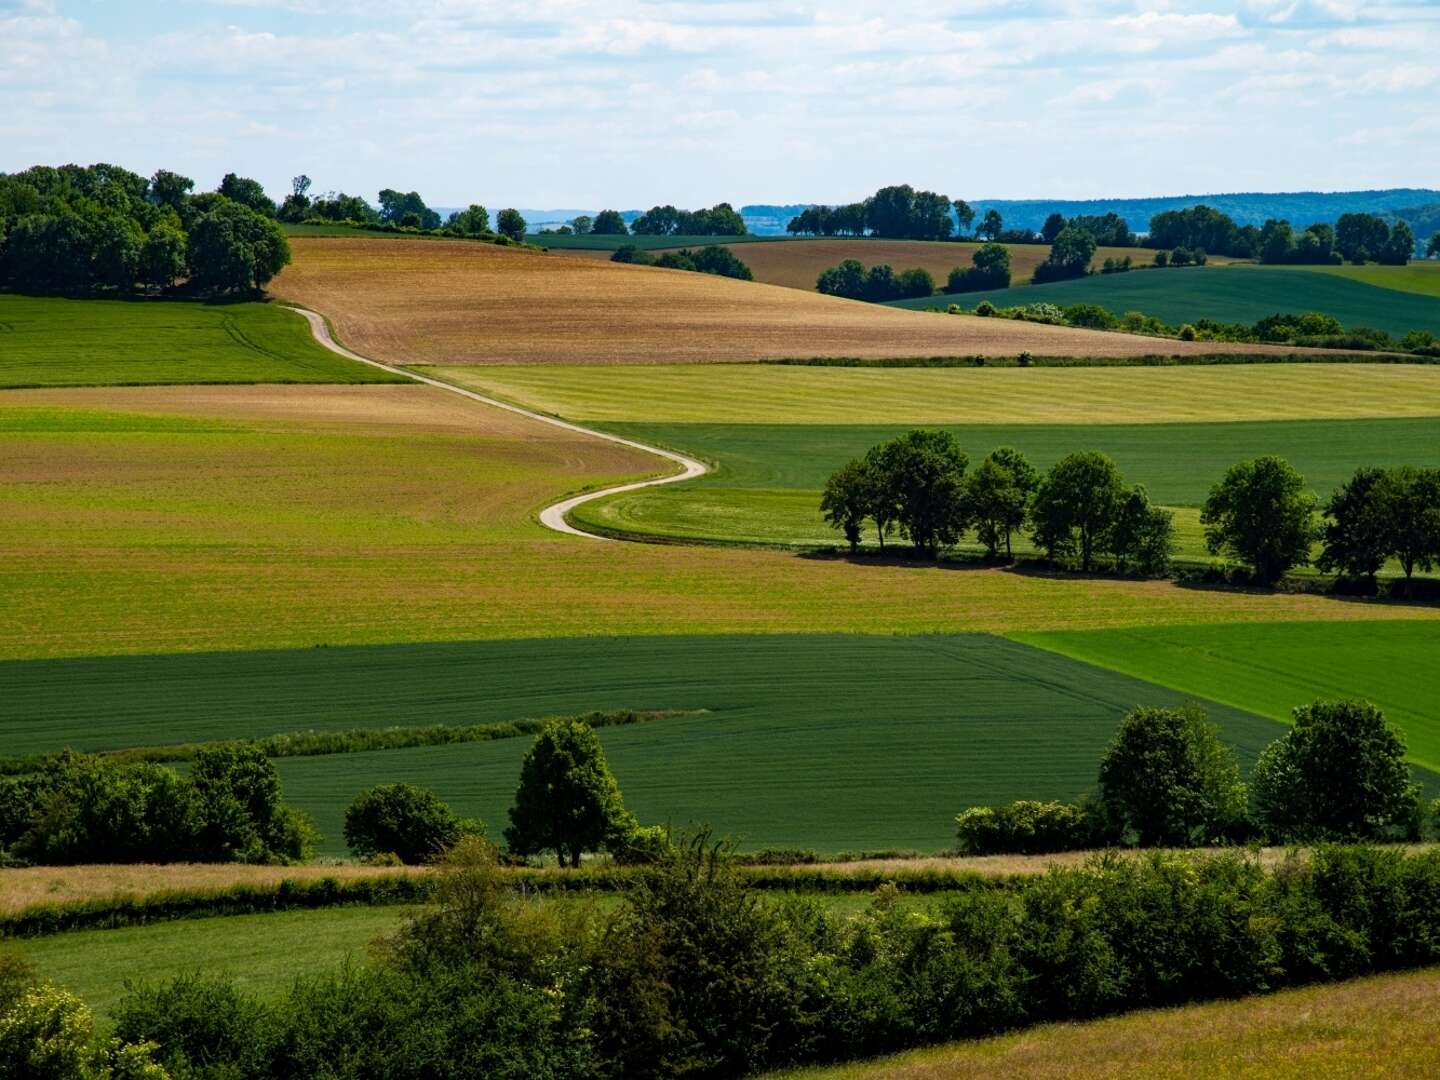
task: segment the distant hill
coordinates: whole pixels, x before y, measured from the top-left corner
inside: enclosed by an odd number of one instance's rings
[[[1229,215],[1239,224],[1263,225],[1268,218],[1284,218],[1301,227],[1317,222],[1333,222],[1344,213],[1361,212],[1400,216],[1418,226],[1405,212],[1427,211],[1433,220],[1440,197],[1440,190],[1402,188],[1346,192],[1228,193],[1125,199],[1064,200],[1060,199],[983,199],[970,201],[979,216],[993,208],[1000,212],[1007,227],[1039,229],[1049,214],[1056,211],[1067,217],[1119,213],[1135,231],[1147,232],[1151,216],[1165,211],[1186,208],[1203,203]],[[789,219],[811,204],[777,205],[755,204],[740,208],[748,226],[757,232],[782,232]],[[1436,230],[1432,222],[1425,235]]]

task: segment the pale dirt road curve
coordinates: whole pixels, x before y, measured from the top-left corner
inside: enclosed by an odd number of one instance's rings
[[[565,430],[639,450],[665,459],[679,466],[681,471],[665,476],[609,487],[572,496],[545,508],[539,514],[539,523],[557,532],[598,540],[610,540],[614,538],[584,531],[570,524],[565,518],[571,511],[582,504],[610,495],[692,479],[710,471],[702,462],[681,454],[575,424],[523,408],[458,386],[364,357],[347,349],[334,340],[323,317],[307,308],[291,307],[307,320],[317,341],[330,350],[349,359],[500,409]]]

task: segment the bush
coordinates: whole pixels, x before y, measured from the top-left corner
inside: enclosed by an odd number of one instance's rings
[[[979,301],[974,310],[974,315],[982,317],[990,317],[995,315],[997,310],[994,304],[987,299]]]
[[[956,817],[958,848],[966,855],[1022,854],[1041,854],[1095,848],[1114,841],[1116,837],[1094,805],[1030,801],[1018,801],[1007,805],[972,807]]]
[[[1096,304],[1086,303],[1079,303],[1064,308],[1064,318],[1071,326],[1104,330],[1119,329],[1120,322],[1112,313]]]
[[[1262,752],[1251,780],[1251,814],[1269,838],[1280,843],[1334,840],[1418,839],[1423,819],[1418,788],[1411,782],[1403,736],[1387,723],[1381,710],[1365,702],[1318,702],[1295,710],[1292,729]]]
[[[344,837],[352,853],[363,860],[391,852],[406,864],[422,864],[444,853],[466,833],[482,831],[478,825],[465,823],[433,792],[403,782],[376,786],[361,792],[345,811]]]
[[[657,826],[638,826],[612,845],[611,852],[616,863],[623,866],[652,865],[662,862],[675,853],[667,827]]]
[[[1196,328],[1192,325],[1188,323],[1181,326],[1178,336],[1181,341],[1194,341],[1197,337],[1197,333]]]
[[[168,1080],[168,1073],[151,1059],[151,1044],[123,1044],[117,1040],[96,1040],[93,1015],[77,995],[46,984],[28,987],[0,1017],[0,1074],[27,1080]]]

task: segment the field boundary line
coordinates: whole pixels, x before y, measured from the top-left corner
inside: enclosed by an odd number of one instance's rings
[[[341,356],[469,399],[477,402],[575,433],[631,448],[660,457],[680,467],[680,471],[658,477],[611,486],[570,496],[543,508],[538,516],[541,525],[559,533],[610,542],[618,538],[577,528],[567,520],[568,514],[578,506],[608,496],[696,478],[711,471],[704,463],[686,455],[573,423],[488,396],[448,382],[362,356],[339,344],[334,338],[324,316],[299,306],[289,308],[306,319],[317,342]]]

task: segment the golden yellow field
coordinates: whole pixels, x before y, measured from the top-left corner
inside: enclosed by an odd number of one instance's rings
[[[1440,616],[1440,608],[1352,603],[1315,596],[1213,591],[1149,582],[808,558],[773,551],[604,543],[550,533],[535,522],[537,510],[568,492],[660,470],[651,458],[417,386],[315,388],[239,386],[10,391],[0,396],[0,588],[7,616],[0,624],[0,658],[578,635],[688,633],[1001,631],[1211,622]]]
[[[1025,350],[1037,356],[1130,356],[1214,353],[1215,346],[1047,325],[904,311],[753,282],[456,241],[349,238],[294,238],[294,263],[271,284],[273,294],[321,312],[332,321],[343,344],[365,355],[397,364],[638,363],[746,360],[793,357],[1014,356]],[[1223,352],[1277,351],[1264,346],[1224,346]]]
[[[751,270],[757,281],[813,292],[820,272],[846,259],[856,259],[868,266],[884,263],[898,271],[917,267],[928,270],[942,289],[952,268],[969,268],[979,244],[974,242],[895,240],[863,238],[830,238],[822,239],[788,239],[727,245]],[[1036,266],[1048,256],[1049,245],[1016,245],[1009,245],[1013,285],[1029,284]],[[1156,252],[1136,247],[1098,247],[1092,266],[1097,268],[1108,258],[1130,257],[1135,265],[1148,265]],[[564,253],[608,261],[611,251],[567,249]],[[936,304],[944,305],[949,299],[937,296]],[[1221,258],[1216,263],[1232,261]]]
[[[1234,1001],[1141,1012],[1086,1023],[1052,1024],[996,1038],[957,1043],[866,1063],[784,1073],[785,1080],[1124,1080],[1429,1080],[1440,1073],[1440,1031],[1432,1021],[1440,1004],[1440,968],[1382,976]]]

